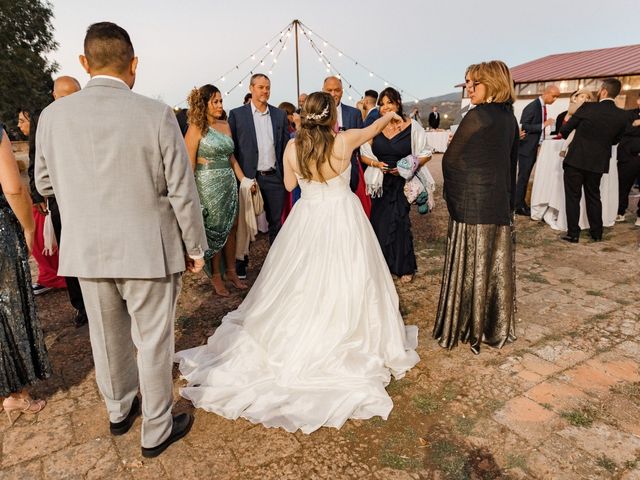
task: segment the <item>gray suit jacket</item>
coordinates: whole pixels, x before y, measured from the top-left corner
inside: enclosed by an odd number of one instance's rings
[[[184,252],[198,257],[207,246],[200,204],[184,141],[173,112],[167,105],[134,93],[122,82],[106,78],[97,78],[90,81],[82,91],[53,102],[41,113],[36,138],[35,176],[38,191],[46,196],[55,194],[59,206],[63,228],[60,252],[59,275],[85,278],[159,278],[185,270]]]

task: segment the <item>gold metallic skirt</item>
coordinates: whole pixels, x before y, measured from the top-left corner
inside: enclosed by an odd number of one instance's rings
[[[442,347],[450,349],[456,346],[459,340],[470,345],[471,349],[475,354],[479,354],[481,342],[500,348],[507,342],[515,340],[515,235],[513,226],[506,225],[476,224],[460,223],[450,219],[442,284],[436,320],[433,335]]]

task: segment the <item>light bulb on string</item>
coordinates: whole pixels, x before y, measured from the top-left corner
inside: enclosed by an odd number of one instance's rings
[[[272,75],[273,72],[274,71],[270,70],[268,71],[269,75]]]
[[[372,77],[375,75],[371,72],[369,72],[369,76]]]
[[[255,54],[251,56],[251,59],[254,60],[256,59]]]
[[[277,63],[278,59],[276,58],[274,58],[273,63]]]
[[[343,56],[342,52],[338,52],[338,56],[341,57]]]

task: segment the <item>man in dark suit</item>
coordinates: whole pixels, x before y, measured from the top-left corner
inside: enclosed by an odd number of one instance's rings
[[[619,195],[618,214],[616,218],[616,222],[625,222],[625,214],[629,201],[629,194],[636,180],[640,178],[640,109],[628,110],[629,118],[629,122],[623,136],[618,145],[617,151],[619,190]],[[635,225],[640,227],[640,203],[639,203]]]
[[[367,127],[380,117],[379,110],[377,106],[378,92],[374,90],[366,90],[363,100],[367,113],[364,119],[363,127]]]
[[[269,229],[269,240],[273,242],[281,227],[281,218],[285,194],[283,179],[283,153],[289,139],[287,113],[269,104],[270,91],[270,80],[266,75],[258,73],[251,76],[250,85],[251,100],[246,104],[230,111],[229,122],[235,147],[235,156],[246,177],[257,180],[264,202],[264,206]],[[246,270],[248,259],[237,262],[236,268],[239,278],[246,278]]]
[[[520,141],[518,152],[518,173],[516,187],[516,199],[515,208],[518,215],[530,216],[530,210],[525,200],[531,172],[535,163],[539,146],[545,138],[545,128],[554,124],[555,119],[547,117],[547,105],[552,105],[560,95],[559,89],[554,85],[548,85],[542,95],[528,104],[523,111],[520,122],[521,128],[526,134]]]
[[[343,93],[342,80],[334,76],[330,76],[325,79],[323,85],[323,91],[330,94],[334,99],[337,109],[337,114],[338,118],[337,129],[342,130],[346,130],[354,128],[363,128],[363,123],[361,114],[358,109],[342,104],[341,100]],[[354,151],[351,161],[352,165],[351,173],[350,186],[351,190],[355,192],[358,186],[360,180],[359,171],[360,171],[358,163],[359,161],[357,151]]]
[[[440,122],[440,115],[438,111],[438,107],[437,106],[433,106],[428,118],[428,123],[431,129],[435,129],[439,128]]]
[[[561,129],[560,134],[566,139],[574,129],[575,134],[563,163],[565,196],[568,228],[567,235],[561,238],[572,243],[578,243],[580,231],[579,223],[580,209],[580,200],[584,186],[587,213],[591,236],[594,241],[602,241],[602,205],[600,195],[600,183],[602,175],[608,172],[611,155],[611,146],[619,142],[628,124],[629,114],[616,106],[614,100],[621,90],[621,82],[616,79],[605,79],[597,93],[599,103],[584,103]]]

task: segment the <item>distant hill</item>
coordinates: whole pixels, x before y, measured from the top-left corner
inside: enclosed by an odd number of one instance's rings
[[[417,105],[422,122],[426,127],[428,116],[431,111],[432,106],[437,106],[441,116],[441,122],[440,127],[446,129],[452,124],[459,122],[460,117],[461,93],[459,91],[420,100]],[[416,105],[414,102],[404,104],[405,112],[410,113]]]

